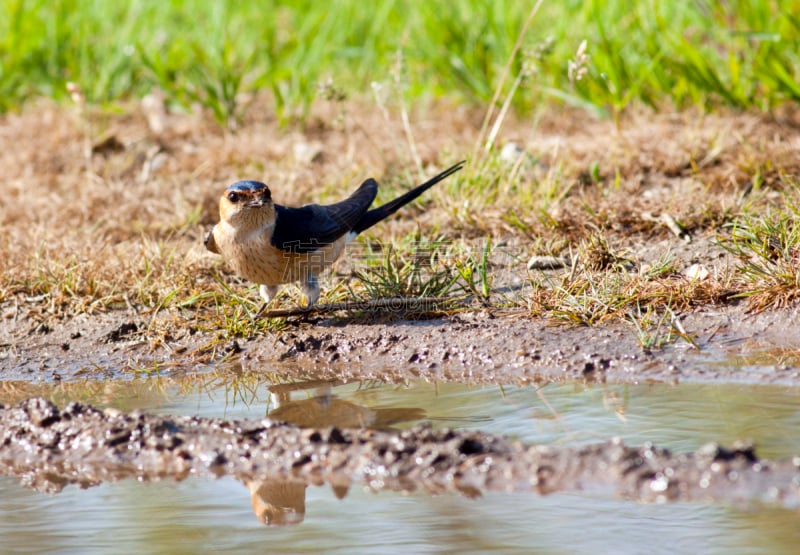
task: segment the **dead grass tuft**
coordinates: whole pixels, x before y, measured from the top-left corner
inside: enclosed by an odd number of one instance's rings
[[[559,279],[535,282],[530,299],[530,309],[533,315],[541,317],[551,317],[568,323],[580,325],[593,325],[612,319],[623,319],[643,312],[661,314],[667,311],[679,312],[689,310],[695,307],[716,304],[726,301],[732,295],[728,281],[724,279],[695,280],[679,275],[651,279],[645,275],[620,272],[603,272],[587,270],[577,274],[571,273]]]

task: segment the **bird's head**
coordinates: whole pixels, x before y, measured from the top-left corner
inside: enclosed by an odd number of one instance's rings
[[[239,181],[227,187],[220,199],[220,219],[237,228],[260,228],[275,221],[275,211],[269,188],[263,183],[255,181]]]

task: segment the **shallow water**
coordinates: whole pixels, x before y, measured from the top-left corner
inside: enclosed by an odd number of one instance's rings
[[[658,552],[794,553],[800,541],[800,515],[794,510],[753,504],[745,507],[698,503],[646,505],[590,493],[539,495],[489,493],[474,500],[458,495],[369,493],[356,485],[340,500],[328,485],[305,490],[305,517],[298,526],[264,527],[253,514],[248,488],[232,479],[168,481],[152,484],[124,481],[80,491],[72,486],[54,497],[23,489],[14,478],[0,478],[0,552],[16,553],[213,552],[407,552],[411,553],[460,552],[623,553]],[[548,385],[541,387],[475,387],[417,382],[404,385],[357,383],[339,385],[315,383],[308,387],[274,385],[267,376],[212,375],[49,386],[6,382],[0,383],[0,402],[7,403],[35,394],[50,397],[61,406],[72,399],[129,411],[138,408],[149,412],[235,418],[261,418],[275,410],[306,419],[337,418],[375,419],[376,409],[396,409],[386,415],[408,421],[394,424],[400,428],[424,420],[438,426],[474,428],[531,442],[553,444],[596,443],[618,435],[630,446],[650,441],[678,452],[692,450],[712,440],[728,445],[739,439],[755,439],[761,457],[784,458],[800,453],[800,390],[782,387],[726,385]]]
[[[3,553],[33,553],[195,553],[226,552],[297,553],[318,552],[343,553],[656,553],[796,553],[800,532],[795,511],[769,509],[749,510],[701,504],[642,505],[600,497],[560,494],[544,497],[492,493],[475,500],[447,494],[442,496],[374,494],[353,490],[345,500],[337,500],[328,487],[310,487],[307,494],[308,514],[299,526],[264,527],[251,514],[245,487],[233,480],[169,482],[156,484],[116,483],[82,491],[71,488],[53,497],[26,491],[0,478],[0,512],[2,520]]]

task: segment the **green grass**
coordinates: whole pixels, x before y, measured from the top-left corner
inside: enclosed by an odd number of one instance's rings
[[[386,0],[366,6],[359,0],[340,0],[330,3],[307,0],[241,3],[194,0],[109,2],[101,0],[3,0],[0,6],[0,111],[11,110],[38,96],[67,99],[66,82],[78,82],[90,104],[105,105],[141,96],[160,85],[173,103],[186,107],[199,101],[223,124],[234,125],[248,107],[244,93],[269,90],[281,117],[304,116],[318,93],[318,84],[331,76],[346,95],[369,94],[371,82],[402,83],[402,95],[411,100],[443,95],[482,106],[492,100],[509,59],[511,73],[505,81],[505,96],[515,86],[514,107],[523,111],[553,99],[615,116],[632,103],[713,106],[721,104],[738,108],[769,110],[787,99],[800,100],[800,20],[787,1],[676,2],[608,0],[544,2],[512,60],[512,51],[534,2],[465,0]],[[566,67],[585,38],[588,58],[583,79],[570,81]],[[396,63],[398,51],[402,53],[402,68]]]
[[[408,297],[446,297],[456,285],[457,275],[448,267],[440,264],[435,250],[420,250],[407,259],[390,246],[386,250],[381,264],[367,267],[356,272],[357,279],[364,288],[369,299]]]
[[[746,211],[727,227],[727,232],[719,236],[718,241],[720,245],[734,255],[740,262],[737,271],[739,284],[742,290],[738,295],[749,299],[751,308],[756,311],[771,307],[780,308],[794,304],[800,296],[800,223],[800,200],[795,189],[788,195],[783,205],[753,212]]]
[[[492,290],[492,277],[489,267],[489,260],[492,250],[491,239],[487,237],[480,251],[474,254],[465,244],[455,244],[437,241],[422,241],[418,235],[412,234],[399,244],[371,245],[370,249],[379,247],[377,254],[367,251],[362,262],[366,263],[365,269],[354,272],[359,291],[350,291],[353,298],[379,299],[416,297],[429,298],[433,297],[444,298],[462,296],[473,297],[488,306]]]

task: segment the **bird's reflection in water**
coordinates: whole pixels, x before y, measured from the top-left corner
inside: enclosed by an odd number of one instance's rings
[[[366,428],[378,430],[391,430],[393,425],[423,419],[426,415],[424,409],[405,407],[367,407],[336,397],[332,388],[342,382],[315,380],[299,383],[274,385],[269,388],[275,408],[268,413],[270,419],[308,428],[323,428],[332,426],[339,428]],[[305,515],[305,492],[308,485],[305,481],[288,478],[269,478],[251,481],[246,485],[250,491],[253,510],[258,520],[267,525],[288,525],[302,523]],[[292,392],[314,389],[314,396],[296,400],[291,399]],[[348,485],[332,485],[336,497],[341,499],[347,494]]]
[[[265,480],[252,481],[247,484],[251,494],[251,501],[254,512],[259,521],[266,525],[276,526],[298,524],[303,521],[305,514],[305,492],[307,485],[305,481],[297,481],[289,479],[267,479]]]
[[[339,398],[333,394],[333,387],[337,383],[315,381],[298,384],[284,384],[270,387],[275,408],[268,413],[270,419],[289,423],[300,427],[311,428],[322,428],[331,426],[339,428],[366,428],[378,430],[390,430],[393,425],[425,418],[425,412],[422,408],[394,407],[367,407]],[[316,389],[314,397],[291,401],[290,393],[302,387]]]

